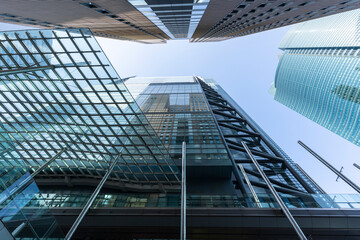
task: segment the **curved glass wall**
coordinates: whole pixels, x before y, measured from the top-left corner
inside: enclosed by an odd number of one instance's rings
[[[275,84],[276,89],[275,96],[276,100],[351,142],[360,146],[360,40],[360,10],[354,10],[349,12],[339,14],[314,20],[297,25],[287,33],[280,46],[284,51],[277,69]]]

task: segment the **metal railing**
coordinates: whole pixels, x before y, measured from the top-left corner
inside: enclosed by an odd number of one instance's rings
[[[181,204],[181,197],[180,193],[129,194],[102,194],[98,195],[91,208],[180,208]],[[293,195],[278,193],[288,208],[360,208],[360,194],[309,194]],[[187,194],[187,208],[248,208],[247,203],[253,202],[252,208],[258,208],[257,204],[252,195],[247,196],[227,195],[214,195],[192,194]],[[28,203],[25,207],[34,208],[41,208],[44,204],[52,208],[80,208],[84,207],[91,194],[77,193],[65,194],[39,194],[38,199]],[[257,194],[261,208],[279,208],[279,206],[271,194]]]

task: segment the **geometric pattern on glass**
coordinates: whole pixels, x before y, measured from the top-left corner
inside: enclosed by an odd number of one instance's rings
[[[175,186],[179,184],[177,168],[145,117],[104,54],[89,29],[63,29],[61,30],[35,30],[0,33],[0,120],[5,130],[0,137],[0,144],[9,146],[9,137],[12,143],[11,147],[19,153],[22,159],[33,171],[64,149],[67,149],[38,177],[65,178],[63,177],[94,179],[101,179],[107,170],[111,162],[119,156],[118,163],[107,180],[130,187],[140,184],[159,184],[163,186]],[[14,164],[8,161],[8,165]]]
[[[187,142],[187,166],[196,166],[201,165],[203,170],[208,166],[216,166],[217,170],[212,173],[213,176],[223,174],[229,177],[231,173],[230,168],[231,164],[225,147],[210,111],[201,87],[194,77],[190,76],[178,76],[180,77],[132,78],[126,81],[125,84],[134,97],[144,114],[164,145],[168,150],[172,158],[180,165],[182,141]],[[219,171],[220,166],[229,168],[229,171]],[[198,176],[202,173],[195,173]]]

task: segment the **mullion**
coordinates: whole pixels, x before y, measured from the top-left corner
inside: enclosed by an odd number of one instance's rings
[[[33,37],[29,35],[28,36],[27,34],[28,38],[20,38],[21,41],[25,40],[29,40],[33,39],[34,40],[38,40],[43,39],[38,37]],[[47,37],[47,39],[66,39],[69,37]],[[70,36],[73,38],[91,38],[91,36]],[[17,39],[12,39],[6,40],[0,39],[0,42],[15,41],[17,41]],[[19,31],[16,32],[24,32],[28,33],[28,30],[21,30]],[[44,31],[48,31],[50,30],[46,30]],[[29,30],[32,31],[34,30]],[[41,31],[40,29],[39,31]]]
[[[78,46],[75,42],[71,37],[68,31],[66,30],[67,35],[71,38],[70,39],[78,51],[81,56],[85,61],[87,65],[97,79],[99,79],[100,81],[99,81],[102,86],[105,90],[105,91],[101,91],[107,93],[110,97],[111,95],[107,90],[106,92],[106,87],[103,85],[103,81],[102,83],[101,79],[93,69],[93,66],[91,66],[87,59],[82,52],[78,47]],[[102,100],[98,94],[98,91],[95,91],[92,87],[92,85],[85,77],[85,80],[90,87],[91,87],[95,93],[102,103],[102,104],[110,114],[109,114],[114,120],[116,119],[113,114],[112,115],[110,109],[107,108],[106,105]],[[103,134],[109,143],[113,142],[108,138],[108,135]],[[109,131],[110,130],[115,136],[116,134],[111,127],[108,127]],[[92,49],[89,43],[85,40],[85,41],[90,49]],[[111,76],[106,72],[109,78],[111,78]],[[117,104],[115,100],[113,99],[114,104]],[[102,133],[102,129],[100,128],[99,129]],[[93,106],[96,110],[97,112],[97,108]],[[104,114],[101,114],[101,116],[104,116]],[[72,59],[71,59],[72,61],[74,60]],[[103,69],[105,69],[104,66]]]
[[[110,114],[111,112],[109,108],[108,110],[107,104],[103,102],[99,95],[98,94],[93,88],[92,84],[89,83],[86,77],[80,69],[77,70],[81,73],[81,74],[90,87],[102,104],[106,109]],[[98,115],[102,120],[102,121],[106,123],[107,122],[100,113],[98,109],[95,107],[94,106],[95,111],[99,114]],[[75,62],[70,54],[67,54],[73,63]],[[86,94],[84,94],[85,97],[90,103],[91,101]],[[92,69],[90,65],[89,67],[93,72],[93,73],[96,77],[97,75]],[[121,125],[120,124],[120,128],[122,128],[123,132],[126,133],[123,129]],[[112,114],[112,118],[116,121],[116,120]],[[138,180],[135,174],[134,176],[139,182],[139,178]],[[63,48],[65,49],[62,43],[60,43]],[[98,130],[102,132],[101,128]],[[117,102],[113,100],[115,99],[111,99],[114,101],[112,102]],[[113,131],[110,127],[109,129],[112,131]],[[109,96],[112,98],[112,97],[110,94]],[[116,150],[116,149],[114,146],[113,148]],[[130,141],[132,140],[128,138]],[[75,42],[74,45],[76,46]],[[120,139],[119,142],[121,143]],[[54,35],[56,35],[55,32]],[[129,168],[130,170],[132,169],[130,168]],[[140,170],[142,169],[140,168],[139,168]],[[107,139],[109,140],[108,137]],[[137,164],[136,161],[135,163]],[[79,89],[81,89],[80,87]],[[109,142],[111,142],[110,140]],[[126,147],[125,145],[124,147]],[[87,63],[88,65],[88,62]]]
[[[18,56],[19,56],[26,66],[26,67],[30,67],[30,65],[25,59],[23,56],[14,45],[10,40],[9,42],[9,39],[7,35],[8,34],[4,34],[5,37],[7,41],[10,45],[15,51]],[[35,62],[36,62],[34,58],[33,60]],[[20,68],[21,68],[19,64],[18,66]]]
[[[97,79],[101,79],[97,76],[97,74],[90,65],[89,63],[78,47],[75,42],[71,39],[72,42],[76,48],[79,52],[79,53],[85,60],[85,61],[89,68],[96,77]],[[100,100],[101,101],[103,106],[107,105],[103,102],[102,102],[101,98],[98,94],[98,91],[95,91],[92,87],[92,86],[86,78],[85,76],[80,69],[77,70],[81,73],[82,73],[83,76],[88,85],[93,89],[93,91]],[[101,116],[105,116],[104,115],[99,113],[97,108],[93,105],[92,106],[99,114],[104,122],[106,122],[104,118]],[[108,141],[108,142],[112,142],[111,141],[103,132],[101,128],[98,128],[103,134]],[[72,61],[75,62],[71,57],[72,56],[69,56]],[[110,131],[114,132],[113,131],[110,127]],[[112,116],[111,114],[110,116],[114,118],[113,114]],[[68,35],[70,34],[66,31]],[[108,93],[105,91],[104,91],[104,92]],[[111,111],[108,112],[111,113]],[[103,81],[98,81],[101,82]]]
[[[59,102],[57,98],[52,94],[51,93],[50,89],[49,91],[49,95],[50,93],[55,101],[56,102],[51,104],[58,104],[65,113],[67,113],[67,116],[72,120],[73,124],[67,122],[62,116],[62,114],[57,111],[55,111],[55,114],[61,118],[64,122],[64,124],[62,125],[61,124],[57,125],[58,127],[62,129],[64,134],[70,139],[72,139],[69,135],[68,131],[63,130],[63,126],[64,125],[71,129],[74,135],[76,135],[77,139],[80,141],[82,140],[81,137],[77,136],[76,132],[75,132],[71,126],[76,126],[78,125],[76,121],[72,118],[72,115],[68,113],[67,108],[66,110],[63,106],[63,103]],[[88,142],[92,142],[88,138],[85,133],[82,129],[78,127],[78,129],[84,134],[82,135],[90,141]],[[68,101],[68,106],[70,106],[75,113],[76,111],[77,110],[73,108],[69,102]],[[43,73],[45,74],[49,81],[53,81],[53,79],[50,79],[47,74]],[[86,148],[88,148],[87,145],[82,142],[83,146],[84,144]],[[74,154],[77,155],[77,156],[80,160],[82,158],[76,154],[78,153]],[[59,79],[61,79],[59,75],[56,74]],[[76,145],[77,149],[78,147],[80,152],[80,148]],[[64,97],[64,99],[68,99],[65,96]],[[87,158],[85,155],[83,156],[86,158]],[[55,86],[56,88],[58,87],[56,86]],[[63,97],[63,94],[61,94],[62,95]]]
[[[168,181],[169,183],[170,181],[166,175],[164,170],[163,169],[162,165],[159,163],[157,158],[155,157],[153,157],[156,162],[157,162],[159,167],[162,171],[163,174]],[[135,112],[132,107],[131,104],[128,104],[128,105],[132,112]],[[140,121],[138,122],[142,122],[138,117],[136,114],[135,117]],[[132,127],[133,131],[137,133],[137,132],[133,127],[132,125]],[[147,132],[149,137],[149,134],[150,136],[149,131],[148,133],[146,126],[145,129]],[[112,83],[114,84],[116,88],[118,88],[115,82]],[[164,158],[165,160],[167,164],[168,164],[165,157]],[[154,175],[156,179],[158,179],[156,175]],[[124,98],[126,101],[128,100],[124,97]],[[129,122],[127,118],[126,117],[127,122]],[[139,110],[140,111],[141,111],[139,107],[138,106]],[[170,169],[172,170],[171,166]],[[134,104],[136,104],[135,102]],[[112,99],[112,96],[111,97]],[[145,118],[146,120],[146,117]]]
[[[17,68],[21,68],[20,66],[14,58],[9,52],[4,45],[0,42],[0,46],[6,54],[14,64]],[[2,61],[6,64],[9,69],[13,68],[12,67],[11,68],[5,60],[4,62],[2,55],[1,57]]]
[[[20,126],[25,129],[27,128],[24,128],[22,123],[18,121],[18,119],[14,116],[12,112],[8,111],[7,110],[7,114],[9,114],[12,118],[13,122],[14,121]],[[1,90],[0,93],[14,109],[18,109],[17,107],[13,105],[13,104]],[[16,131],[13,126],[12,124],[13,124],[12,122],[5,118],[4,118],[7,124],[13,128],[15,133]],[[23,116],[23,112],[20,111],[16,112],[20,114],[22,118],[26,120],[27,118],[24,114]],[[30,122],[26,121],[25,123],[30,125],[32,128],[36,129],[34,125]],[[7,109],[7,108],[4,104],[0,102],[0,105],[3,107],[1,108]],[[27,139],[22,136],[23,140],[28,143],[29,141],[29,139]],[[35,139],[32,132],[31,134],[29,133],[30,136]],[[23,105],[21,106],[26,109],[28,108]],[[36,148],[35,150],[34,148],[33,151],[37,152]],[[19,145],[19,141],[15,141],[18,143]],[[23,148],[20,143],[19,147],[20,146]],[[38,163],[39,167],[41,164]],[[28,144],[31,146],[33,145]],[[35,134],[37,134],[36,132]],[[36,160],[35,162],[37,162]],[[29,112],[29,109],[28,110]]]
[[[72,77],[72,81],[75,82],[75,80],[72,76],[72,75],[63,64],[61,60],[59,58],[56,53],[53,49],[45,39],[42,33],[40,31],[40,35],[41,35],[43,40],[46,44],[59,63],[60,63],[67,74],[71,77]],[[72,92],[68,87],[67,85],[63,83],[63,86],[67,89],[69,93],[72,97],[82,109],[85,112],[87,112],[85,108],[83,108],[82,104],[78,99]],[[63,92],[59,91],[59,93],[66,102],[74,112],[76,112],[76,108],[75,110],[72,105],[63,94]],[[58,78],[59,79],[61,80],[61,78],[55,70],[54,72]],[[89,127],[86,123],[85,125],[93,134],[91,127]],[[86,136],[90,143],[92,141]],[[62,106],[62,102],[60,105],[64,110],[64,108]],[[56,100],[57,100],[54,96],[53,98]],[[96,158],[94,155],[93,157],[96,159]],[[56,84],[55,87],[56,88],[57,88]],[[86,144],[83,145],[87,146]],[[75,123],[77,122],[75,121],[74,121]],[[87,158],[86,155],[85,158]],[[68,111],[63,111],[66,112]]]
[[[91,103],[91,99],[88,98],[88,97],[82,89],[77,83],[77,80],[76,82],[74,78],[73,81],[74,83],[82,93],[83,95],[89,103]],[[73,59],[71,55],[68,53],[66,53],[67,55],[74,65],[76,65],[76,63]],[[84,80],[86,78],[82,72],[79,68],[80,67],[76,67],[76,68],[81,74]],[[98,114],[102,119],[106,124],[105,118],[104,120],[103,118],[96,108],[94,108]],[[59,43],[63,49],[66,49],[63,44],[63,43],[59,41]],[[95,137],[100,144],[101,142],[95,135]],[[54,36],[57,37],[56,33],[53,31]],[[104,147],[105,146],[101,144],[104,149],[108,149]],[[88,112],[87,111],[84,107],[84,112]],[[96,146],[94,144],[93,145],[96,149]],[[87,116],[91,115],[89,114],[89,112]],[[73,76],[71,75],[70,75],[68,76]],[[77,99],[76,97],[75,99]],[[111,156],[111,153],[110,154]]]
[[[125,101],[126,101],[128,106],[134,114],[135,111],[132,108],[130,103],[127,100],[125,96],[122,96]],[[112,84],[116,87],[120,94],[123,95],[117,85],[111,77],[111,80]],[[133,127],[127,118],[125,117],[126,120],[130,125],[132,129],[136,134],[137,132]],[[85,40],[90,48],[91,49],[93,50],[92,46],[90,45],[86,38]],[[142,169],[141,169],[137,163],[137,161],[133,161],[137,164],[136,165],[140,170],[143,173]],[[109,77],[110,75],[105,67],[104,70]],[[123,115],[123,113],[122,109],[118,107],[118,109]],[[110,98],[114,101],[113,96],[110,94],[109,93]],[[166,179],[169,181],[169,180],[164,172],[164,170],[163,173]],[[101,62],[97,55],[95,54],[96,57],[99,62]],[[127,137],[132,143],[133,145],[132,139],[127,136]],[[122,127],[121,127],[124,133],[127,135],[127,134]],[[157,161],[156,157],[153,156],[154,160]],[[156,179],[158,180],[157,176],[153,174]],[[136,146],[135,146],[138,152],[140,152]],[[104,86],[103,84],[103,88],[106,89],[108,89]],[[137,115],[134,115],[134,117],[138,118]],[[161,166],[159,163],[160,169],[162,169],[163,170]],[[141,119],[137,119],[140,121],[138,122],[143,122],[139,120]],[[84,34],[81,31],[82,35]],[[146,129],[145,125],[144,128]],[[146,175],[145,176],[147,179]],[[135,102],[134,100],[133,102]],[[138,135],[140,135],[139,133]],[[151,169],[150,167],[149,169]],[[172,169],[171,167],[170,169]]]
[[[143,171],[138,162],[140,159],[134,157],[136,156],[148,158],[155,160],[159,166],[163,175],[168,182],[170,182],[162,166],[159,162],[155,155],[160,154],[162,157],[164,162],[168,164],[164,150],[163,152],[155,142],[153,138],[157,136],[149,133],[148,127],[152,127],[146,122],[146,118],[142,119],[138,116],[140,115],[144,116],[142,112],[139,113],[135,112],[129,101],[122,93],[127,91],[125,90],[119,90],[118,86],[114,83],[114,79],[109,73],[105,66],[108,66],[101,61],[96,53],[100,52],[102,51],[94,51],[93,48],[88,41],[81,30],[82,37],[90,47],[91,51],[80,51],[77,45],[71,36],[70,37],[71,41],[79,52],[73,52],[80,54],[83,59],[85,59],[88,68],[106,91],[96,91],[84,74],[81,67],[76,64],[70,53],[74,51],[67,51],[63,44],[59,39],[68,39],[68,37],[58,37],[55,32],[52,39],[56,39],[64,50],[68,58],[74,63],[73,67],[80,73],[84,80],[90,87],[91,91],[84,91],[77,82],[67,68],[62,62],[52,48],[48,47],[52,53],[57,59],[65,71],[71,78],[71,80],[79,90],[78,93],[82,95],[80,99],[84,99],[88,103],[81,103],[76,95],[65,84],[66,80],[62,80],[56,70],[57,69],[52,70],[60,80],[64,87],[75,102],[85,114],[84,114],[73,114],[66,110],[70,108],[74,113],[76,113],[76,111],[65,95],[64,97],[64,91],[60,91],[57,85],[53,83],[53,87],[58,91],[52,91],[43,83],[43,87],[48,90],[46,97],[39,89],[38,85],[34,84],[34,80],[30,79],[25,73],[24,75],[31,85],[34,91],[30,91],[28,85],[21,85],[27,91],[17,91],[19,95],[13,94],[12,95],[20,104],[21,108],[28,110],[30,116],[36,120],[41,120],[29,111],[28,106],[33,108],[37,111],[36,114],[43,118],[40,125],[45,131],[37,131],[36,136],[38,140],[26,142],[29,147],[35,143],[42,147],[43,147],[42,143],[55,143],[57,138],[60,138],[64,140],[62,134],[68,138],[64,143],[68,142],[74,144],[69,134],[76,137],[80,142],[75,144],[78,151],[73,151],[71,154],[78,157],[80,161],[77,163],[71,160],[74,164],[82,169],[88,169],[77,153],[79,150],[83,154],[87,150],[91,153],[93,160],[88,159],[96,172],[99,173],[91,162],[95,161],[103,168],[101,163],[107,163],[109,158],[113,158],[114,153],[108,151],[112,147],[117,153],[117,149],[122,148],[127,152],[131,151],[136,153],[127,155],[131,158],[124,163],[127,169],[123,176],[130,182],[135,181],[128,178],[128,174],[133,174],[133,178],[140,182],[141,182],[133,171],[131,166],[135,166],[138,168],[137,172],[143,175],[148,182],[150,182],[146,175]],[[95,65],[90,65],[84,54],[86,52],[90,52],[94,54],[101,66],[103,70],[111,80],[118,90],[119,91],[108,91],[102,80],[105,78],[99,78],[94,68]],[[90,100],[88,93],[91,93],[99,99],[100,103],[109,114],[100,114],[101,110],[97,108],[98,105]],[[116,107],[119,113],[111,111],[108,104],[103,101],[100,93],[107,94],[111,101]],[[48,63],[47,59],[32,40],[36,38],[32,38],[28,35],[29,39],[35,47],[44,61]],[[116,102],[112,93],[120,93],[124,100],[120,103]],[[118,104],[123,104],[127,104],[127,108],[133,112],[131,113],[124,113]],[[95,114],[91,114],[84,106],[89,105],[94,109]],[[124,145],[120,138],[126,138],[131,145],[131,150],[129,145]],[[66,102],[59,102],[58,98],[54,98],[54,94],[59,94]],[[145,136],[149,138],[151,145],[146,145],[146,144],[141,136]],[[28,133],[22,124],[18,124],[26,131],[16,131],[20,136],[24,137],[21,133]],[[28,124],[35,129],[29,121],[27,117],[23,116],[22,117],[27,125]],[[47,80],[51,83],[53,80],[49,78],[47,72],[42,71]],[[83,121],[87,120],[83,116],[87,116],[92,123],[90,126]],[[160,153],[153,154],[150,147],[155,147]],[[114,124],[109,125],[105,116],[109,116]],[[40,31],[39,32],[42,37],[40,39],[44,41],[47,46],[49,44]],[[141,154],[140,147],[146,150],[146,146],[149,153]],[[82,123],[78,124],[74,117],[76,116],[82,119]],[[19,97],[21,97],[27,100],[27,104],[23,105]],[[103,124],[98,124],[95,122],[97,117],[102,120]],[[139,137],[140,142],[135,144],[133,137]],[[159,181],[157,177],[150,167],[149,168],[152,175]],[[28,62],[24,60],[23,56],[19,54],[20,58],[26,65]],[[55,106],[55,103],[65,114],[60,113]],[[54,132],[50,132],[43,126],[49,126]],[[57,133],[58,136],[55,138],[57,130],[55,129],[61,129],[63,133]],[[119,122],[119,116],[125,120],[121,125]],[[106,139],[107,143],[103,144],[99,137]],[[56,123],[59,122],[57,118],[65,124],[59,124],[54,128]],[[37,63],[32,54],[29,54],[33,61]],[[15,119],[12,113],[8,111],[7,114]],[[26,148],[27,155],[27,159],[31,159],[28,151]],[[132,124],[133,119],[140,123],[138,124]],[[37,96],[42,97],[45,102],[39,100]],[[55,102],[50,101],[49,95],[55,100]],[[33,101],[29,101],[28,95],[35,100]],[[140,130],[135,126],[141,126],[141,133],[137,131]],[[122,131],[122,135],[115,134],[118,131]],[[8,57],[13,60],[15,65],[18,65],[11,56]],[[42,157],[40,153],[34,160]],[[33,150],[34,146],[29,149],[37,153],[37,150]],[[72,157],[66,152],[66,156],[71,159]],[[19,88],[12,82],[11,84],[17,89]],[[40,105],[40,108],[34,108],[34,105]],[[90,133],[86,133],[84,127],[87,128]],[[95,139],[98,143],[94,143],[90,140]],[[146,166],[150,166],[149,162],[145,161]],[[67,122],[64,118],[63,115],[67,115]],[[69,108],[64,108],[66,103],[68,104]],[[17,38],[17,39],[23,46],[23,42]],[[16,106],[12,105],[13,109],[18,109]],[[51,118],[44,118],[45,114]],[[103,150],[99,150],[98,146],[101,146]],[[46,149],[44,154],[49,154]],[[48,108],[43,104],[48,104],[49,108]],[[96,128],[97,134],[93,133]],[[74,173],[70,168],[67,170]],[[50,123],[49,119],[54,122],[55,123]],[[174,173],[173,168],[169,169]],[[37,74],[35,78],[40,78]],[[66,129],[68,130],[64,131],[63,125]],[[49,145],[52,150],[53,145]],[[48,112],[51,108],[52,113]],[[85,138],[89,143],[85,142]],[[91,149],[87,147],[91,145]],[[107,153],[103,153],[104,149]],[[95,171],[91,171],[88,173],[92,173]],[[117,178],[120,178],[117,174],[116,173]],[[38,94],[33,94],[37,91]],[[18,78],[20,76],[14,75]],[[49,138],[53,140],[48,141]],[[162,144],[161,146],[166,150]],[[69,35],[68,31],[65,32]],[[129,118],[126,116],[132,116]],[[47,134],[45,138],[45,133]]]
[[[57,114],[58,110],[57,112],[56,109],[53,108],[51,104],[49,104],[52,109],[59,118],[62,119],[66,126],[67,126],[74,132],[73,130],[68,124],[62,116],[61,114]],[[32,41],[31,41],[35,47],[36,49],[42,56],[48,64],[49,65],[50,65],[46,58],[42,55],[42,53],[35,43]],[[65,134],[70,140],[71,138],[68,134],[66,130],[65,132],[61,124],[60,125],[56,125],[63,130],[63,134]],[[82,158],[76,154],[78,153],[73,152],[77,157],[80,161],[80,163],[82,162],[80,159]],[[53,114],[50,114],[45,108],[44,110],[46,111],[48,115],[52,117]],[[61,106],[62,109],[65,110],[60,103],[61,102],[57,102],[58,105]],[[49,81],[50,79],[44,71],[44,74],[47,78]],[[31,55],[26,47],[24,47],[27,51],[27,53]],[[47,87],[46,85],[43,86],[51,93]],[[42,38],[43,42],[45,42],[47,45],[47,41],[43,39]],[[47,100],[48,99],[41,94],[43,98]],[[73,161],[75,165],[78,165],[78,163],[75,163],[73,159],[72,161]],[[54,100],[57,100],[53,95],[52,96]],[[53,135],[51,134],[50,136],[54,139]],[[59,135],[58,133],[58,137],[63,138]],[[79,170],[82,172],[81,167]],[[54,122],[57,122],[55,119],[54,120]],[[33,61],[36,62],[36,60]],[[38,92],[40,92],[39,90]],[[65,112],[67,111],[63,111]],[[49,125],[51,125],[50,123]],[[65,140],[64,142],[66,142]],[[86,156],[85,157],[86,159]],[[83,163],[82,164],[83,166]]]
[[[28,55],[32,58],[33,62],[37,65],[40,66],[40,63],[34,58],[32,54],[29,50],[27,46],[24,45],[22,41],[19,40],[18,34],[16,34],[17,39],[18,39]],[[37,92],[43,99],[47,100],[47,98],[46,98],[32,81],[32,80],[28,78],[28,76],[24,74],[24,75],[27,79],[33,86],[37,91]],[[46,113],[47,114],[53,118],[51,114],[47,111],[48,110],[41,105],[43,104],[38,104]],[[30,40],[33,45],[40,54],[41,52],[37,45],[31,40]],[[41,54],[42,57],[44,61],[46,61],[48,65],[50,65],[47,61],[47,59]],[[40,100],[38,99],[37,99],[36,95],[33,95],[34,99]],[[47,121],[47,125],[51,126],[53,125],[48,122]],[[24,86],[25,90],[27,87],[25,84]],[[62,146],[57,143],[58,146],[62,147],[64,146]],[[39,77],[38,77],[38,80],[41,80]],[[53,148],[53,146],[50,146],[50,148]],[[49,103],[50,107],[53,107],[50,105]],[[54,118],[54,122],[56,122]],[[43,114],[38,113],[41,115]],[[42,71],[43,73],[45,72],[43,71]],[[38,100],[37,104],[39,102]],[[48,136],[50,136],[49,133]],[[33,106],[32,103],[31,105]],[[36,109],[38,108],[33,108]],[[40,82],[42,81],[38,81]],[[54,110],[53,108],[52,110]],[[54,112],[56,112],[55,110]],[[47,130],[46,132],[48,132]],[[30,101],[29,102],[30,104]],[[43,125],[42,126],[43,128]]]
[[[35,109],[37,109],[31,104],[31,100],[30,102],[26,95],[22,94],[22,92],[19,88],[19,93],[23,98],[27,100],[31,106]],[[36,119],[31,113],[31,111],[24,106],[26,105],[20,104],[26,109],[27,109],[30,114],[31,115]],[[14,87],[18,89],[17,85],[13,83],[12,79],[10,79],[10,81]],[[16,95],[12,94],[11,95],[17,99],[18,99],[19,103],[23,102],[21,101],[20,101]],[[17,63],[15,60],[13,60],[14,62],[17,66],[17,67],[21,68]],[[23,115],[23,119],[27,119],[28,118]],[[0,42],[0,44],[4,49],[4,47]],[[29,66],[26,61],[23,62],[25,63]],[[13,75],[16,76],[18,78],[19,78],[18,75]],[[25,86],[23,83],[22,86]],[[36,62],[35,58],[34,61],[35,62]],[[7,50],[4,51],[8,52]],[[17,50],[18,49],[14,50],[17,51]],[[5,82],[4,85],[6,85]],[[14,108],[17,109],[17,108],[18,107]],[[28,125],[33,125],[31,124],[30,124]],[[9,100],[8,102],[10,102]],[[14,46],[13,47],[14,49]]]
[[[81,74],[85,80],[92,89],[93,91],[101,102],[102,102],[103,106],[107,109],[110,114],[111,112],[107,107],[98,94],[93,88],[92,86],[88,81],[81,70],[77,67],[78,70]],[[98,115],[102,120],[105,124],[107,122],[100,113],[97,108],[93,105],[92,107],[93,107],[98,114]],[[87,95],[83,92],[81,88],[79,88],[83,93],[83,94],[88,101],[91,102]],[[68,53],[68,56],[74,64],[74,62],[75,62],[72,57]],[[96,72],[93,71],[90,65],[89,67],[95,76],[97,76]],[[105,138],[109,141],[107,142],[111,143],[111,140],[106,137]],[[101,132],[102,132],[102,129],[100,128],[97,129]],[[116,120],[113,115],[110,115],[114,118],[115,122]],[[82,57],[87,61],[87,60],[83,55]],[[115,134],[111,128],[109,128],[111,132],[112,131]],[[61,43],[60,43],[63,48],[64,48],[63,44]],[[74,42],[73,44],[77,47],[77,46]],[[102,146],[106,149],[107,149],[104,145]],[[113,145],[113,149],[116,149]],[[91,116],[89,113],[88,116]],[[121,141],[117,141],[120,142],[121,144]],[[104,136],[106,136],[105,133]],[[80,51],[79,48],[78,50]],[[89,66],[88,62],[87,63]],[[86,110],[85,112],[87,112]],[[100,140],[99,142],[101,142]]]
[[[42,112],[41,112],[39,108],[35,107],[31,102],[28,103],[34,108],[35,112],[36,113],[40,115],[44,120],[45,123],[41,123],[40,125],[47,133],[45,126],[44,128],[44,124],[51,126],[52,124],[44,117]],[[57,122],[53,117],[42,104],[39,104],[37,103],[41,109],[42,110],[46,113],[45,114],[49,115],[49,117],[51,117],[54,122]],[[27,85],[24,85],[24,88],[28,90],[30,95],[35,99],[37,99],[36,96],[33,91],[29,90],[27,87]],[[41,137],[45,139],[41,132],[37,132],[39,133]],[[50,146],[48,147],[52,148],[54,147]],[[38,92],[35,93],[39,93],[41,95],[38,90]],[[30,78],[29,81],[30,82],[31,82]],[[25,77],[27,78],[29,77]],[[28,119],[27,117],[26,119]],[[25,98],[26,100],[26,97]]]

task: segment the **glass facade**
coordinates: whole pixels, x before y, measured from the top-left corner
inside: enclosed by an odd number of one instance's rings
[[[359,69],[360,61],[360,9],[299,24],[287,33],[279,47],[284,51],[278,66],[275,82],[275,100],[285,105],[333,132],[355,144],[360,145],[360,73]]]
[[[64,230],[74,223],[74,231],[83,226],[76,225],[84,217],[94,218],[93,211],[102,211],[101,219],[110,219],[113,215],[135,219],[132,212],[139,208],[138,217],[159,215],[174,207],[176,212],[180,205],[180,172],[182,153],[182,143],[186,141],[187,187],[187,206],[201,210],[251,208],[280,208],[250,156],[254,157],[288,208],[359,208],[359,195],[325,195],[295,164],[226,93],[215,81],[194,76],[142,78],[138,77],[123,79],[119,77],[89,30],[85,29],[62,29],[58,30],[35,30],[0,33],[0,218],[9,234],[21,238],[62,238],[62,233],[49,209],[58,216]],[[129,231],[124,223],[117,231],[127,234],[131,232],[144,231],[144,236],[160,236],[153,227],[150,231],[144,226],[167,225],[167,221],[148,223],[145,217],[140,221],[128,221],[137,226]],[[357,102],[357,88],[342,84],[333,89],[332,93],[343,99],[353,103]],[[95,228],[84,227],[77,236],[86,236],[88,231],[103,234],[114,224],[96,218],[86,222],[95,222]],[[72,222],[62,215],[80,217]],[[79,208],[83,208],[82,214],[78,215]]]
[[[179,2],[174,3],[174,1],[168,0],[127,0],[142,13],[151,21],[171,38],[174,39],[191,38],[197,27],[203,15],[210,0],[183,0]]]
[[[113,159],[120,155],[119,163],[108,180],[130,184],[153,184],[178,185],[177,168],[164,147],[107,59],[89,30],[83,29],[74,29],[70,30],[38,30],[0,33],[0,66],[2,70],[0,77],[0,104],[1,120],[4,130],[22,159],[33,171],[60,151],[66,150],[52,163],[51,167],[42,172],[39,176],[59,178],[67,177],[100,179]]]
[[[180,165],[182,143],[184,140],[187,144],[187,166],[200,166],[204,169],[208,166],[215,166],[228,168],[227,173],[219,171],[214,171],[213,175],[222,174],[226,174],[230,177],[230,161],[226,150],[224,144],[221,139],[219,131],[214,121],[202,90],[199,84],[194,77],[165,77],[161,78],[131,78],[125,82],[126,85],[162,142],[168,150],[172,158]]]
[[[40,191],[30,174],[28,168],[17,151],[13,142],[1,123],[0,124],[0,208],[0,216],[1,222],[5,227],[0,230],[0,237],[6,239],[11,239],[12,236],[18,239],[25,237],[33,239],[44,238],[49,239],[56,238],[60,238],[64,236],[55,219],[50,212],[49,206],[45,203]]]
[[[126,80],[125,84],[136,100],[141,109],[176,163],[180,166],[182,141],[187,142],[187,163],[190,181],[190,188],[196,184],[193,179],[200,177],[207,180],[209,188],[213,187],[212,194],[237,194],[246,198],[251,199],[250,188],[254,189],[256,195],[267,194],[271,199],[271,194],[246,153],[242,147],[241,142],[245,141],[261,163],[272,182],[285,191],[304,193],[322,193],[297,168],[292,160],[256,125],[238,106],[234,109],[232,105],[224,104],[228,101],[233,103],[232,99],[227,95],[215,81],[198,77],[171,77],[141,78],[137,77]],[[249,179],[249,183],[245,184],[244,188],[240,191],[235,190],[230,181],[225,180],[221,190],[213,186],[219,183],[212,183],[213,179],[220,177],[230,180],[234,177],[234,171],[241,172],[240,167],[245,171],[240,173],[241,181],[245,178]],[[198,193],[199,189],[190,190],[189,194]],[[249,205],[253,204],[253,200],[249,200]]]

